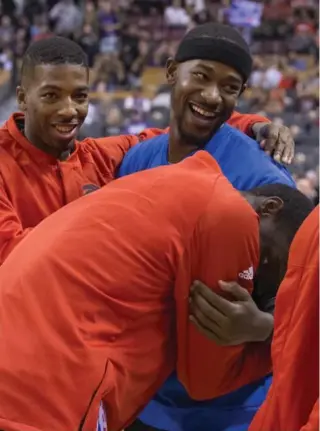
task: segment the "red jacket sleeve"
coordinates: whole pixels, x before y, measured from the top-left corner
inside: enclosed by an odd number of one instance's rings
[[[253,274],[259,259],[259,231],[257,215],[249,205],[224,177],[220,176],[213,191],[211,200],[204,215],[200,219],[192,241],[189,265],[193,268],[191,279],[199,279],[209,286],[215,291],[223,295],[218,286],[218,280],[235,281],[252,292]],[[214,398],[225,394],[262,377],[270,371],[270,347],[261,343],[252,346],[242,345],[231,347],[225,347],[219,346],[198,332],[188,318],[188,291],[176,293],[177,303],[177,322],[178,356],[177,369],[179,378],[192,398],[199,400]]]
[[[242,114],[236,111],[234,111],[232,115],[228,121],[228,124],[233,127],[236,128],[244,133],[249,136],[252,137],[252,127],[254,124],[263,122],[270,123],[270,121],[268,118],[255,114]]]
[[[24,229],[22,225],[18,215],[10,200],[7,195],[5,188],[3,184],[2,179],[0,179],[0,265],[2,265],[4,261],[11,252],[19,243],[33,228]]]
[[[80,145],[86,145],[91,154],[94,150],[98,150],[100,156],[100,160],[96,156],[94,161],[98,168],[105,173],[105,177],[109,180],[114,179],[122,161],[127,152],[135,145],[140,142],[138,136],[132,135],[122,135],[118,136],[114,136],[95,139],[89,138],[83,141]]]
[[[319,399],[318,399],[314,406],[308,421],[301,429],[300,431],[319,431]]]
[[[139,135],[139,141],[142,141],[147,140],[152,138],[169,132],[169,127],[165,129],[160,129],[154,128],[144,129]]]

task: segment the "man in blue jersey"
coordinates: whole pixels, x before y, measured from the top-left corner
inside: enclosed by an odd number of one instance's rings
[[[170,59],[167,64],[167,79],[172,88],[172,99],[170,129],[168,133],[140,143],[126,155],[119,172],[119,176],[127,175],[141,170],[178,162],[201,148],[207,151],[218,161],[223,172],[233,185],[240,190],[248,190],[263,184],[282,183],[294,187],[294,182],[285,168],[275,162],[259,148],[259,145],[243,134],[226,124],[234,109],[238,99],[244,90],[252,67],[252,60],[247,44],[238,32],[229,26],[210,23],[195,28],[188,33],[180,44],[174,59]],[[159,392],[140,415],[139,421],[132,425],[128,430],[203,431],[246,431],[254,415],[264,400],[271,381],[271,376],[267,376],[259,381],[251,383],[242,388],[213,400],[197,401],[191,400],[175,375],[172,375]],[[255,342],[269,342],[273,328],[273,319],[271,314],[260,311],[249,295],[244,297],[240,286],[226,285],[220,286],[234,295],[236,302],[229,302],[229,307],[219,297],[206,297],[205,287],[196,285],[194,310],[209,308],[210,321],[209,326],[216,327],[221,323],[221,314],[225,313],[220,337],[212,336],[213,342],[228,345]],[[259,282],[256,298],[262,311],[272,301],[272,297],[282,278],[287,256],[280,251],[279,256],[275,256],[280,270],[272,279],[271,294],[264,298],[259,289]],[[264,264],[265,272],[259,275],[259,279],[263,279],[270,270],[272,262]],[[205,333],[201,319],[197,319],[197,310],[192,317],[200,329]],[[201,306],[201,296],[204,300]],[[237,306],[237,313],[233,312]]]

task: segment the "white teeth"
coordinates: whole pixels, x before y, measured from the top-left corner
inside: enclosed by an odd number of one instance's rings
[[[196,112],[206,117],[211,118],[215,117],[215,113],[207,111],[204,110],[196,105],[192,104],[191,103],[191,108]]]
[[[76,125],[70,126],[60,126],[56,125],[55,127],[58,132],[67,134],[68,133],[69,133],[75,129]]]

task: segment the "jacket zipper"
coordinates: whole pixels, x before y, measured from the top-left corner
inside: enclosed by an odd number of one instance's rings
[[[83,417],[80,422],[80,424],[78,430],[79,431],[85,431],[84,429],[85,423],[92,405],[95,399],[95,398],[101,387],[105,378],[106,372],[107,370],[108,360],[105,365],[104,371],[101,379],[98,385],[94,391],[91,397],[90,401]],[[98,415],[97,417],[97,422],[98,420]]]

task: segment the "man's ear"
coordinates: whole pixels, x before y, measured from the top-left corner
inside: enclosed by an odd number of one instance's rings
[[[282,209],[284,205],[284,204],[283,200],[279,197],[276,196],[272,197],[268,197],[263,200],[260,205],[258,209],[258,213],[263,216],[274,216],[278,214]]]
[[[177,72],[178,64],[172,57],[168,59],[166,65],[166,75],[167,83],[170,85],[174,85],[176,82],[177,76]]]
[[[16,96],[19,108],[20,111],[25,112],[26,110],[26,94],[25,90],[23,86],[17,86],[16,91]]]

